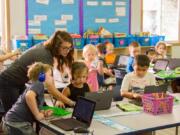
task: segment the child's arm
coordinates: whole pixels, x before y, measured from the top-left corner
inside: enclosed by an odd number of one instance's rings
[[[2,62],[8,59],[12,58],[12,57],[20,54],[19,50],[17,50],[17,51],[5,54],[6,55],[1,55],[0,58],[0,62]]]
[[[94,92],[91,86],[88,84],[88,85],[90,92]]]
[[[71,90],[67,87],[63,89],[62,93],[64,96],[69,97],[71,95],[70,91]]]
[[[110,69],[106,68],[103,68],[104,73],[109,76],[113,77],[114,76],[112,72],[111,73]]]
[[[102,75],[104,74],[103,67],[103,63],[100,59],[98,62],[97,69],[99,74]]]
[[[44,117],[44,114],[39,111],[36,100],[36,93],[34,91],[31,90],[27,91],[27,92],[25,96],[25,99],[28,106],[34,116],[37,120],[41,120],[44,119],[45,115]]]
[[[47,88],[49,93],[51,94],[57,99],[69,105],[70,106],[74,106],[75,104],[75,102],[74,102],[65,96],[60,92],[56,89],[54,82],[53,77],[52,78],[48,80],[50,81],[45,83],[48,84],[46,86]]]
[[[136,99],[141,98],[141,95],[136,93],[130,92],[123,90],[122,89],[121,95],[124,97],[131,99]]]

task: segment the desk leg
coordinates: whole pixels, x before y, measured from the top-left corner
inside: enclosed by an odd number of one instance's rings
[[[175,135],[178,135],[178,126],[176,126],[176,128]]]

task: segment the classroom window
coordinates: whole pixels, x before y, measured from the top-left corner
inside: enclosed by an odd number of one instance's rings
[[[167,41],[177,41],[179,37],[180,26],[179,25],[180,13],[179,8],[180,10],[179,2],[180,0],[143,0],[143,31],[148,31],[152,33],[153,34],[158,34],[165,35]]]

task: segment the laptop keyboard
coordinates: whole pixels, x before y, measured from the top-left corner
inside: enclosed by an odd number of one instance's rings
[[[55,120],[51,121],[52,124],[56,126],[65,130],[73,130],[74,128],[81,127],[85,127],[86,128],[87,127],[86,124],[83,123],[74,119],[70,118],[68,119],[63,119]]]

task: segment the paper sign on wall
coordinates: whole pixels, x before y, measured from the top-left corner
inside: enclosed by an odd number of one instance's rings
[[[95,23],[106,23],[106,19],[102,18],[96,18],[95,21]]]
[[[56,25],[66,25],[67,24],[66,20],[55,20],[54,23]]]
[[[40,34],[41,32],[41,30],[39,29],[29,29],[28,32],[29,30],[29,34]]]
[[[103,1],[101,4],[104,6],[112,6],[112,1]]]
[[[110,23],[118,23],[119,22],[119,18],[111,18],[107,21]]]
[[[98,6],[98,2],[96,1],[87,1],[87,5],[90,6]]]
[[[34,15],[34,20],[37,21],[46,21],[47,19],[47,15]]]
[[[72,21],[73,19],[73,15],[61,15],[61,19],[65,21]]]
[[[124,2],[116,1],[115,4],[117,6],[125,6],[126,4],[126,2]]]
[[[67,28],[55,28],[55,31],[59,31],[58,30],[62,31],[66,31],[67,33]]]
[[[64,4],[74,4],[74,0],[61,0],[61,3]]]
[[[126,16],[126,8],[124,7],[117,7],[116,10],[116,15],[119,16]]]
[[[29,26],[40,26],[41,25],[40,21],[29,20],[28,23]]]
[[[49,0],[36,0],[37,3],[47,5],[49,4]]]

